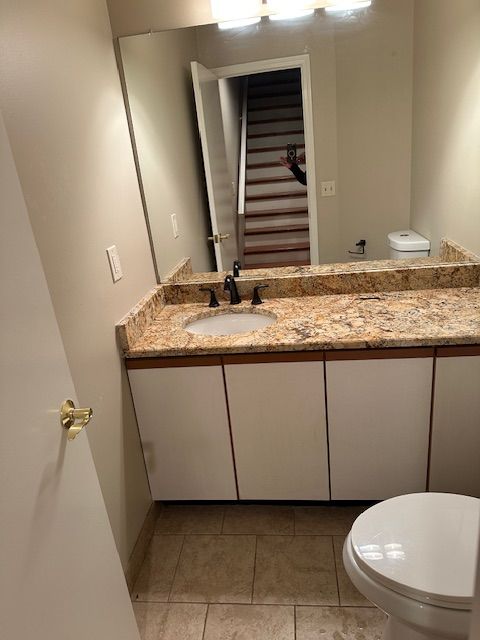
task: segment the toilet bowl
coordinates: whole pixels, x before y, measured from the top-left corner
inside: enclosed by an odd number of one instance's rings
[[[387,614],[388,619],[383,638],[387,640],[467,640],[473,599],[480,520],[480,499],[455,494],[419,493],[392,498],[370,508],[358,517],[345,541],[343,555],[345,568],[354,585],[363,595]]]

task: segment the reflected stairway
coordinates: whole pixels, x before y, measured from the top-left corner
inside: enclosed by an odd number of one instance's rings
[[[307,188],[299,183],[288,170],[280,164],[279,158],[286,155],[287,143],[297,143],[297,154],[302,154],[305,148],[300,73],[299,69],[258,74],[250,77],[248,83],[247,152],[245,198],[244,265],[246,269],[279,266],[297,266],[310,264],[309,226],[308,219]]]

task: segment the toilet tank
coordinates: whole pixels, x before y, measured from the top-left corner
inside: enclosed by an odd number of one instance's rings
[[[388,242],[390,250],[390,259],[407,259],[421,257],[428,257],[430,254],[430,241],[413,230],[400,230],[388,234]]]

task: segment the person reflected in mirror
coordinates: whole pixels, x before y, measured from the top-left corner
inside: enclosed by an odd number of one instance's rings
[[[281,157],[280,160],[281,165],[285,167],[291,171],[299,183],[303,185],[307,185],[307,177],[306,173],[297,164],[305,162],[305,154],[301,154],[297,159],[297,162],[292,163],[285,157]]]

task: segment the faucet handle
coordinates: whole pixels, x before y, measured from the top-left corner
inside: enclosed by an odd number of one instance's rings
[[[230,289],[231,283],[234,279],[234,276],[227,274],[224,280],[224,291],[229,291]]]
[[[265,284],[255,285],[253,292],[253,296],[251,304],[254,305],[258,305],[263,303],[262,299],[260,298],[259,291],[260,289],[264,289],[269,287],[270,286]]]
[[[211,308],[215,308],[220,306],[218,301],[216,297],[215,289],[210,287],[200,287],[200,291],[206,292],[210,292],[210,301],[208,306]]]
[[[233,262],[233,276],[236,277],[240,277],[241,263],[238,259]]]

